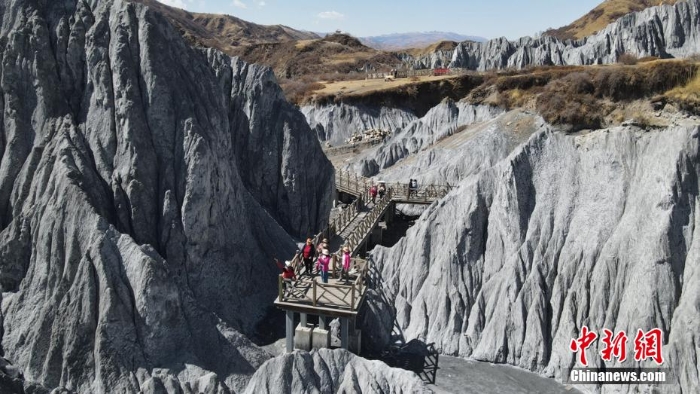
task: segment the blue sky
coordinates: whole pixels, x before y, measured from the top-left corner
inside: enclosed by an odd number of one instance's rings
[[[290,0],[159,0],[164,3],[196,12],[223,13],[235,16],[245,20],[261,24],[283,24],[297,29],[324,32],[340,29],[356,36],[367,36],[403,32],[426,31],[448,31],[468,35],[474,35],[492,38],[503,36],[513,39],[543,31],[550,27],[558,27],[568,24],[598,5],[603,0],[441,0],[424,1],[412,0],[354,0],[350,1]]]

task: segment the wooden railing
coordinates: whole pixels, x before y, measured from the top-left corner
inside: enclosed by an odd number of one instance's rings
[[[321,243],[323,239],[330,239],[344,230],[357,216],[364,202],[360,199],[356,199],[353,203],[349,205],[337,216],[320,232],[312,238],[312,242],[316,248]],[[304,266],[301,251],[297,251],[292,260],[291,263],[296,275],[300,275]]]
[[[345,244],[349,246],[351,250],[355,250],[363,242],[365,238],[374,227],[392,201],[392,191],[390,188],[388,192],[382,199],[381,198],[372,209],[358,224],[349,235],[345,238]]]
[[[336,185],[339,190],[347,192],[356,196],[367,194],[372,184],[372,180],[358,175],[356,173],[352,173],[340,170],[336,170]]]
[[[395,200],[423,202],[427,202],[445,197],[452,189],[451,185],[432,184],[418,187],[419,188],[410,194],[408,183],[401,183],[396,182],[392,183],[385,183],[387,191],[391,191]],[[338,189],[355,195],[363,194],[363,198],[369,197],[365,195],[374,182],[370,179],[347,171],[336,170],[336,185]]]
[[[278,281],[279,288],[278,293],[279,300],[282,302],[310,302],[312,306],[329,306],[337,308],[343,308],[354,309],[356,304],[362,297],[366,288],[366,277],[370,269],[368,260],[353,258],[351,263],[350,272],[354,272],[355,279],[347,284],[334,284],[318,282],[316,278],[309,284],[311,288],[311,294],[310,301],[307,293],[309,289],[304,287],[304,282],[301,287],[295,286],[294,282],[286,280],[280,274]]]

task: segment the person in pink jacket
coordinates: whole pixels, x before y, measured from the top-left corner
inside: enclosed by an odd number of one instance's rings
[[[342,275],[345,279],[346,283],[349,279],[349,271],[351,263],[351,254],[349,246],[345,246],[342,251],[343,251],[342,258]]]
[[[331,258],[328,249],[323,249],[321,255],[317,260],[317,268],[320,272],[322,281],[324,283],[328,283],[329,271],[329,267]]]

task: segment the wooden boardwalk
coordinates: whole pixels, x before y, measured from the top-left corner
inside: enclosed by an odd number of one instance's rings
[[[410,191],[407,183],[385,183],[387,190],[391,192],[392,196],[392,201],[403,204],[431,204],[435,201],[444,197],[452,190],[452,186],[432,184],[419,186],[416,191]],[[336,188],[340,191],[354,196],[365,195],[374,182],[370,179],[343,171],[336,170]]]
[[[339,317],[351,317],[357,314],[365,294],[367,274],[370,268],[368,261],[353,257],[350,273],[350,279],[346,281],[339,279],[341,250],[346,245],[350,247],[352,255],[356,256],[366,243],[383,216],[398,203],[417,204],[429,204],[443,197],[452,189],[448,186],[438,185],[427,185],[409,194],[408,186],[395,183],[387,184],[387,192],[381,200],[378,196],[373,204],[370,200],[369,191],[371,180],[337,170],[336,187],[339,191],[355,196],[356,200],[345,208],[326,228],[314,237],[313,242],[316,247],[325,239],[329,239],[329,249],[332,253],[330,272],[331,278],[327,284],[321,283],[320,278],[306,273],[300,253],[295,254],[292,262],[298,281],[286,281],[279,277],[279,293],[274,305],[289,311]]]
[[[352,317],[356,315],[364,298],[366,287],[365,283],[369,267],[367,261],[354,258],[347,278],[340,278],[340,273],[338,269],[332,269],[330,273],[333,277],[329,279],[329,283],[323,283],[318,273],[310,274],[305,272],[298,274],[297,281],[285,281],[280,275],[279,284],[279,293],[275,305],[283,309],[302,313],[319,314],[336,317]]]

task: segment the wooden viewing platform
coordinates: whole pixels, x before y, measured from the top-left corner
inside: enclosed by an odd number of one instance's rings
[[[365,294],[367,273],[369,269],[368,262],[361,259],[353,258],[348,280],[341,279],[338,265],[329,273],[334,277],[329,279],[329,283],[322,283],[319,276],[311,276],[305,273],[299,273],[297,281],[285,280],[280,276],[278,295],[275,305],[282,309],[303,313],[336,317],[352,317],[356,316]]]
[[[350,341],[359,350],[360,333],[349,322],[354,322],[364,300],[367,288],[367,279],[370,268],[370,262],[353,256],[348,280],[340,278],[341,250],[343,246],[349,246],[352,256],[360,255],[365,251],[370,240],[382,219],[389,223],[394,214],[396,204],[431,204],[446,195],[452,188],[448,185],[426,185],[410,191],[408,184],[386,183],[386,194],[372,202],[368,191],[373,183],[370,179],[340,171],[336,171],[336,191],[349,194],[355,198],[354,202],[345,207],[322,231],[313,238],[313,243],[316,248],[325,238],[329,240],[329,249],[332,253],[329,274],[329,283],[322,283],[318,274],[311,275],[305,271],[303,260],[298,250],[291,262],[298,280],[286,280],[280,275],[278,281],[278,297],[273,304],[286,312],[286,348],[289,353],[294,349],[295,337],[299,337],[299,347],[307,350],[313,347],[330,347],[330,333],[326,325],[326,318],[340,318],[341,326],[341,347],[348,349]],[[308,314],[319,317],[318,327],[306,324]],[[295,330],[295,313],[300,313],[300,322]],[[377,237],[381,240],[381,228]]]

